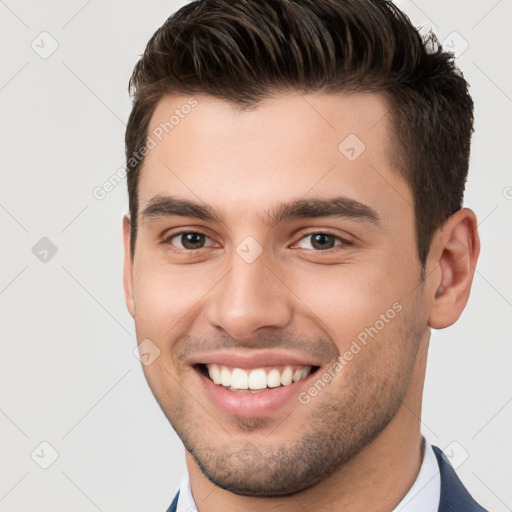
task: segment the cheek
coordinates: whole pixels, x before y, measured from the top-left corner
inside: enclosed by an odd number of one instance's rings
[[[150,389],[164,411],[182,409],[182,399],[177,381],[183,369],[173,355],[173,346],[189,329],[191,319],[208,289],[201,288],[208,285],[189,272],[184,273],[182,268],[179,273],[169,266],[148,258],[140,257],[134,268],[135,324],[138,344],[149,340],[159,349],[159,355],[148,365],[143,364],[142,368]]]
[[[396,302],[400,295],[397,286],[381,275],[382,271],[375,271],[370,268],[366,269],[361,265],[332,267],[318,273],[310,272],[307,278],[303,276],[297,277],[292,287],[300,299],[315,316],[322,321],[329,330],[328,334],[346,339],[350,339],[367,326],[372,325]]]
[[[134,289],[135,315],[138,334],[143,337],[154,339],[155,343],[163,343],[168,339],[176,338],[184,327],[189,317],[207,293],[210,287],[205,279],[199,278],[197,274],[193,269],[185,270],[181,268],[176,270],[165,264],[147,261],[140,261],[138,266],[134,266]]]

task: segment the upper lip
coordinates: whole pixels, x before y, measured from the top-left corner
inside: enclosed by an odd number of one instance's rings
[[[258,351],[255,349],[230,351],[229,350],[204,353],[194,355],[189,362],[192,365],[205,364],[217,364],[231,367],[248,369],[269,366],[320,366],[319,362],[310,356],[304,356],[287,352],[281,352],[277,350],[267,351]]]

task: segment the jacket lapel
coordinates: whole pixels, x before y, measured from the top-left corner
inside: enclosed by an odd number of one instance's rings
[[[178,491],[171,504],[167,510],[166,512],[176,512],[179,495],[179,491]]]
[[[483,508],[473,499],[456,474],[453,468],[443,452],[437,446],[432,446],[439,465],[441,482],[440,503],[438,512],[488,512]]]

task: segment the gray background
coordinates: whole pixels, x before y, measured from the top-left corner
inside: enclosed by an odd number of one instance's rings
[[[0,511],[163,511],[169,505],[184,471],[183,448],[150,393],[133,350],[136,346],[133,322],[125,308],[122,286],[121,216],[128,210],[124,180],[100,201],[92,193],[123,166],[123,137],[130,106],[126,88],[131,69],[152,33],[182,2],[73,0],[68,2],[0,0],[2,63],[0,81],[2,156],[0,215],[2,227],[0,291],[2,332],[0,425],[1,431]],[[479,216],[482,251],[469,304],[460,321],[451,328],[433,333],[425,394],[423,430],[431,442],[447,450],[462,479],[479,501],[496,512],[512,510],[511,463],[512,392],[510,382],[512,302],[511,279],[512,176],[510,170],[512,82],[510,73],[511,1],[403,1],[399,3],[416,24],[434,28],[439,37],[459,52],[458,62],[468,80],[476,103],[476,124],[466,202]],[[58,249],[53,252],[44,237]]]

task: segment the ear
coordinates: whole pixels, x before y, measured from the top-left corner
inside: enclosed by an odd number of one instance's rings
[[[130,246],[131,232],[131,224],[129,215],[125,215],[123,218],[123,227],[124,259],[123,280],[126,304],[128,310],[132,317],[134,317],[135,311],[135,306],[133,294],[133,263]]]
[[[427,269],[430,283],[428,287],[430,305],[429,324],[431,328],[440,329],[450,326],[459,318],[467,303],[476,265],[480,250],[480,242],[477,229],[477,220],[473,211],[467,208],[463,208],[448,218],[441,228],[434,235],[429,253]]]

